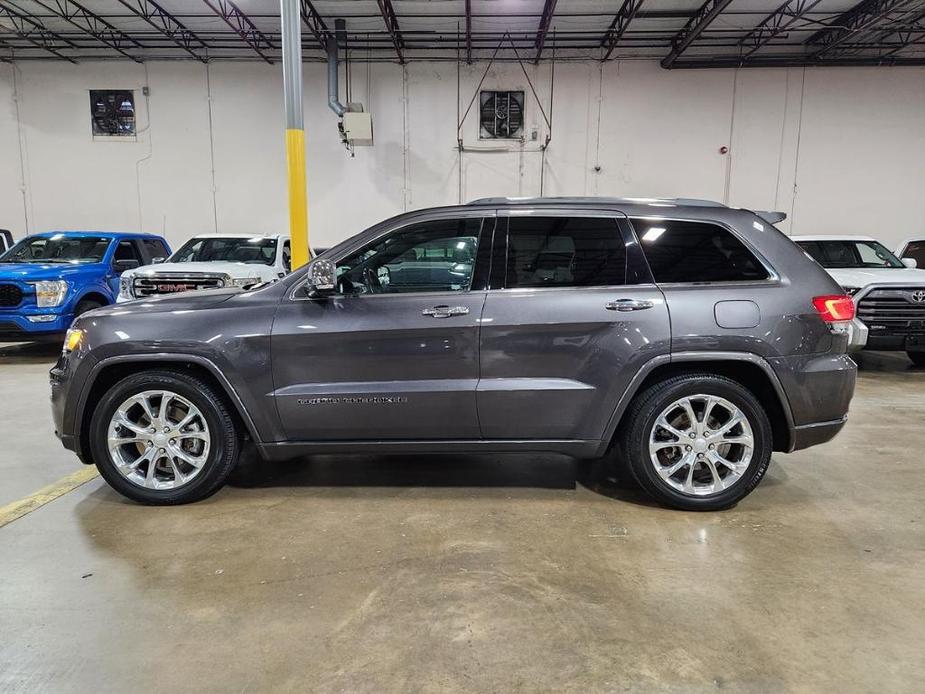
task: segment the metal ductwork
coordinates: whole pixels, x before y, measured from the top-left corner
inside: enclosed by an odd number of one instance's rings
[[[335,36],[329,36],[326,43],[328,74],[328,101],[329,107],[338,117],[342,117],[347,109],[339,100],[339,89],[338,60],[339,44],[345,39],[345,19],[335,19]]]

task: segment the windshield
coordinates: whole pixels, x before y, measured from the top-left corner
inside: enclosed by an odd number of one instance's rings
[[[273,265],[276,257],[277,240],[273,238],[258,237],[244,238],[210,237],[210,238],[193,238],[185,244],[170,258],[168,262],[214,262],[218,261],[257,264]]]
[[[110,243],[111,238],[91,236],[71,236],[63,234],[57,234],[50,236],[34,236],[24,238],[0,257],[0,262],[9,263],[55,263],[76,264],[101,262]]]
[[[824,267],[833,269],[846,268],[904,268],[903,263],[879,242],[859,240],[826,240],[824,241],[801,241],[797,242],[811,257]]]

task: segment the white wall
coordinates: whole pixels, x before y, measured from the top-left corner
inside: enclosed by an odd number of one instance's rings
[[[666,71],[649,62],[563,63],[555,67],[552,139],[544,158],[538,147],[548,130],[518,64],[494,67],[482,87],[525,88],[527,131],[537,130],[539,140],[492,152],[456,150],[457,109],[466,110],[485,65],[463,66],[458,93],[456,65],[441,63],[353,66],[353,100],[364,102],[374,118],[375,147],[357,149],[352,159],[337,140],[334,115],[327,109],[324,65],[305,64],[305,102],[310,230],[313,245],[326,246],[400,211],[492,195],[538,195],[591,195],[705,197],[755,209],[780,209],[792,216],[782,227],[793,233],[868,233],[892,243],[925,228],[925,68],[834,68],[762,70]],[[256,63],[117,63],[26,63],[0,65],[0,224],[17,234],[54,228],[129,229],[164,232],[175,245],[193,233],[287,231],[281,68]],[[135,88],[140,133],[136,142],[94,142],[90,134],[88,93],[91,88]],[[544,109],[550,110],[551,66],[528,67]],[[478,140],[477,103],[463,127],[467,148],[486,147]]]

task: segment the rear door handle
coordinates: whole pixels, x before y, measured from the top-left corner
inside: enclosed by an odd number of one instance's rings
[[[606,310],[611,310],[623,312],[627,312],[648,309],[654,307],[654,302],[650,300],[630,299],[624,298],[608,302],[605,306]]]
[[[452,316],[465,315],[469,313],[470,309],[464,306],[457,306],[451,307],[447,305],[440,305],[429,308],[422,309],[422,315],[437,318],[447,318]]]

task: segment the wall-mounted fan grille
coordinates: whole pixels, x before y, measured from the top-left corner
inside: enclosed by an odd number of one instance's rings
[[[524,123],[524,91],[481,91],[480,96],[480,139],[507,139],[518,138],[522,136]]]
[[[134,137],[136,133],[135,107],[134,94],[133,90],[89,90],[92,130],[93,136],[119,137]]]

